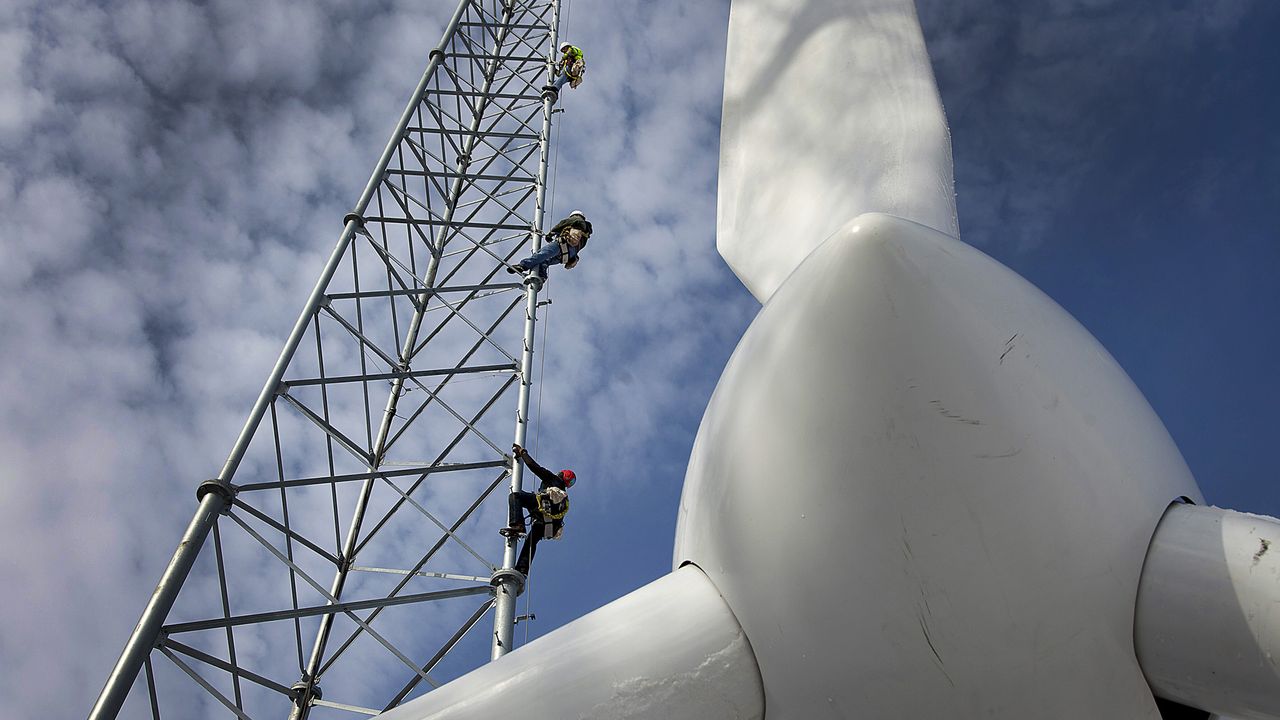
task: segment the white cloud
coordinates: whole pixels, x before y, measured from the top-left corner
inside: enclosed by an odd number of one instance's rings
[[[94,228],[101,220],[106,205],[91,185],[74,177],[46,176],[28,180],[9,201],[8,206],[16,222],[4,240],[6,255],[13,258],[13,262],[5,264],[5,279],[12,285],[23,283],[37,273],[65,271],[79,265],[88,246]]]
[[[23,33],[12,30],[0,31],[0,145],[7,144],[21,137],[30,125],[41,113],[49,103],[43,93],[24,82],[24,61],[30,49],[30,38]]]

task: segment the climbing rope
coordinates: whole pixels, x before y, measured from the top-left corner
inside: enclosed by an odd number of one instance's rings
[[[534,454],[539,453],[540,446],[541,413],[543,401],[543,390],[545,383],[541,381],[545,376],[545,371],[547,339],[549,334],[552,303],[551,289],[547,289],[547,311],[543,322],[538,376],[540,380],[539,384],[535,425]],[[555,199],[558,176],[559,142],[553,142],[552,175],[548,206],[554,218]],[[531,576],[526,578],[526,596],[524,644],[529,642],[529,627],[534,616],[532,612],[533,585]],[[565,0],[565,20],[560,26],[567,30],[572,9],[572,0]],[[559,122],[552,130],[557,139],[561,134]]]
[[[549,197],[548,208],[552,217],[556,217],[554,210],[558,176],[559,142],[552,142],[553,151],[552,164],[552,177]],[[548,285],[547,296],[547,311],[542,334],[542,346],[539,373],[538,377],[542,379],[545,367],[546,353],[546,344],[550,323],[552,300],[550,287]],[[535,455],[539,451],[540,431],[540,421],[542,405],[542,392],[544,383],[540,382],[535,420],[535,432],[534,449]],[[561,27],[568,27],[568,19],[571,13],[571,0],[565,4],[566,12],[565,21]],[[557,139],[561,133],[560,125],[556,124],[552,131]]]
[[[549,285],[547,291],[546,315],[543,322],[540,355],[539,379],[545,377],[546,348],[550,325],[550,321],[553,299]],[[535,424],[535,436],[534,447],[535,455],[539,451],[540,431],[541,425],[540,421],[543,398],[543,390],[545,383],[540,381],[539,386]],[[555,208],[555,191],[558,174],[558,144],[553,151],[552,170],[552,178],[549,207]],[[559,126],[554,131],[558,138],[559,132]]]

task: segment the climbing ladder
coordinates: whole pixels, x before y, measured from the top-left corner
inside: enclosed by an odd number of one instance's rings
[[[505,522],[505,491],[521,489],[523,468],[510,457],[510,427],[523,445],[528,423],[539,284],[503,272],[508,264],[540,246],[554,93],[547,91],[560,13],[558,0],[461,0],[341,234],[220,473],[197,487],[198,509],[89,717],[189,717],[222,707],[229,717],[348,717],[380,713],[512,648],[515,606],[524,578],[513,570],[516,543],[493,532]],[[493,633],[471,632],[492,613]]]

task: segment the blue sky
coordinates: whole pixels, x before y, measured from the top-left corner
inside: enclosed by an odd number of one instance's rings
[[[0,451],[0,563],[9,589],[0,605],[0,693],[21,717],[83,715],[91,703],[192,512],[194,486],[217,471],[382,144],[438,36],[451,2],[263,2],[252,12],[232,2],[44,2],[13,1],[0,11],[0,205],[10,225],[0,236]],[[1280,103],[1274,92],[1280,7],[1264,1],[1137,3],[1090,0],[1011,3],[921,1],[920,14],[952,133],[961,236],[1042,288],[1103,341],[1162,417],[1211,503],[1280,516],[1276,430],[1280,246]],[[537,459],[552,467],[572,466],[581,478],[566,539],[543,547],[535,567],[532,635],[542,634],[667,572],[684,466],[703,407],[730,352],[758,306],[714,253],[716,148],[728,2],[572,0],[566,7],[566,34],[588,52],[588,80],[563,100],[553,213],[586,209],[598,231],[580,269],[555,279]]]
[[[1280,291],[1270,277],[1280,265],[1280,178],[1276,165],[1278,142],[1269,129],[1280,110],[1270,87],[1280,66],[1268,40],[1280,17],[1273,6],[1244,3],[1121,5],[1079,3],[1080,13],[1021,11],[995,21],[1000,31],[982,30],[981,11],[952,8],[949,23],[922,5],[922,23],[931,48],[970,38],[964,57],[978,60],[977,65],[933,59],[952,129],[962,236],[1028,278],[1066,308],[1103,342],[1134,380],[1167,425],[1210,502],[1276,514],[1280,493],[1276,488],[1277,461],[1266,451],[1276,427],[1271,411],[1280,390],[1271,370],[1280,340],[1273,318]]]

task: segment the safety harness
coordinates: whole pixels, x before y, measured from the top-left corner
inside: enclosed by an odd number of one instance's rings
[[[535,499],[541,520],[535,519],[534,531],[541,525],[543,534],[541,539],[552,540],[559,539],[563,532],[563,520],[569,509],[568,495],[563,489],[556,487],[550,487],[543,491],[535,493]]]
[[[560,232],[557,241],[560,251],[560,256],[561,262],[566,269],[571,269],[577,265],[579,258],[572,256],[570,251],[572,246],[564,237],[572,233],[576,233],[579,237],[578,252],[585,248],[590,236],[579,228],[570,227]]]
[[[569,510],[569,501],[567,493],[557,487],[550,487],[546,491],[535,493],[539,513],[543,516],[544,522],[558,521],[563,519]]]

